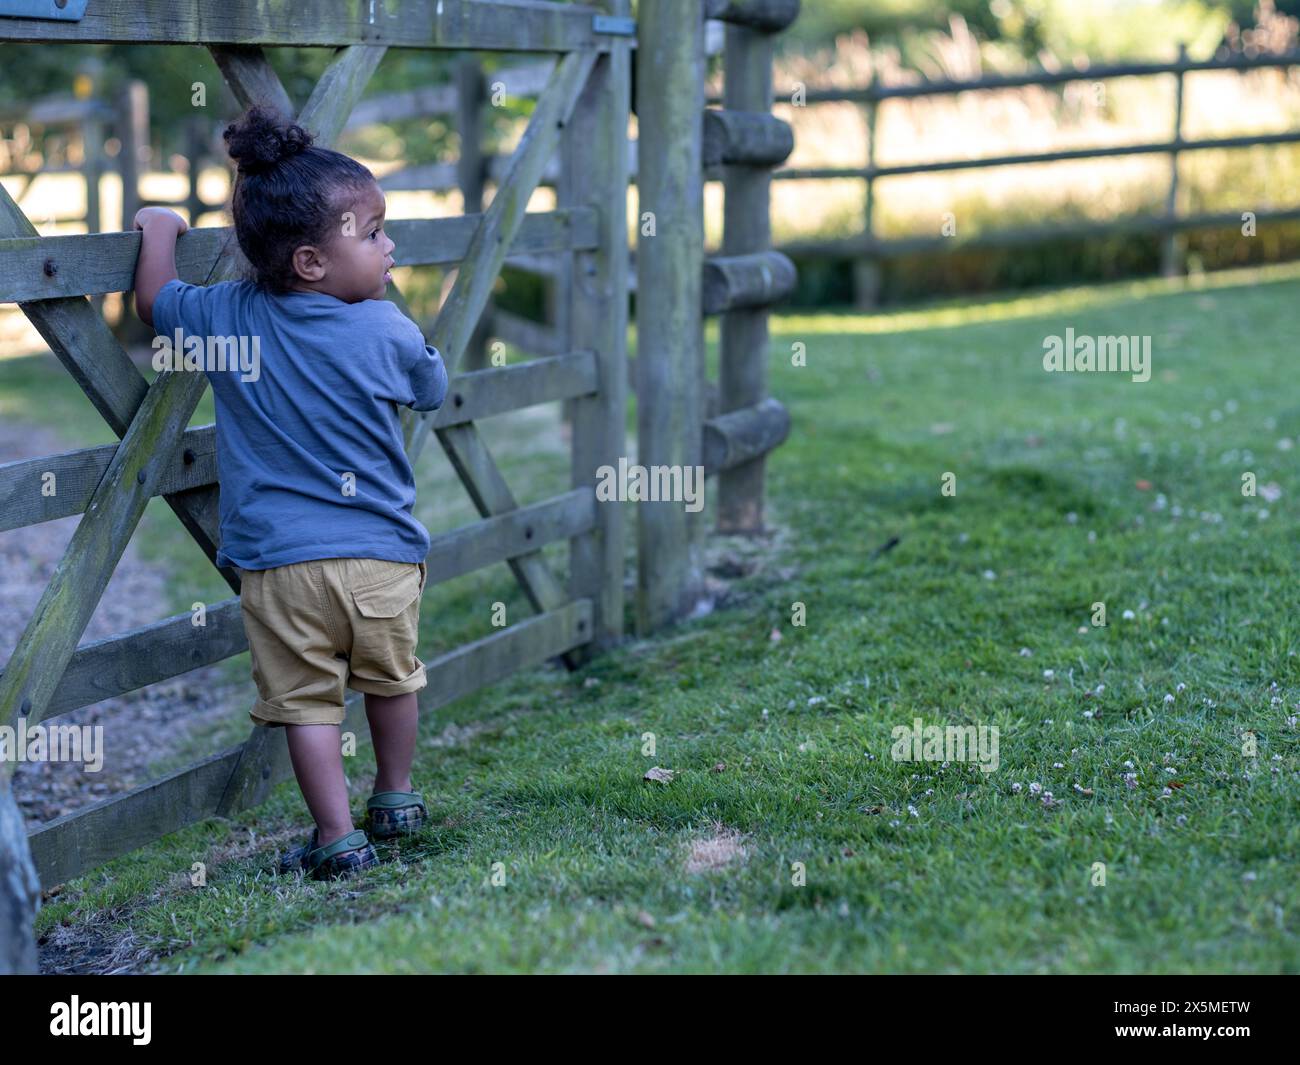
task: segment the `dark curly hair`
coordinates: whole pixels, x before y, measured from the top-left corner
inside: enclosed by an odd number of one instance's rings
[[[305,244],[322,246],[338,231],[341,215],[351,195],[375,180],[369,169],[342,153],[313,145],[314,135],[266,106],[255,105],[222,133],[229,155],[238,168],[232,196],[232,211],[238,244],[254,270],[254,281],[276,294],[288,291],[295,277],[292,265],[293,250]]]

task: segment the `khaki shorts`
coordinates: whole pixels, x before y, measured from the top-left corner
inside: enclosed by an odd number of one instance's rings
[[[426,686],[425,666],[415,655],[421,597],[427,577],[427,564],[363,558],[330,558],[295,563],[263,570],[238,570],[241,580],[241,611],[250,651],[253,677],[260,697],[250,715],[256,725],[341,724],[345,716],[345,687],[385,697],[417,691]]]

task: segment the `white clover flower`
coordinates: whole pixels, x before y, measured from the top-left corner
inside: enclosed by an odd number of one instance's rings
[[[1022,789],[1022,785],[1018,782],[1016,782],[1011,785],[1011,789],[1013,793],[1020,793]]]
[[[1176,687],[1176,692],[1179,693],[1183,692],[1186,688],[1185,683],[1179,683]]]
[[[919,817],[919,813],[915,806],[908,805],[907,809],[910,815],[914,817]]]
[[[1034,795],[1038,795],[1042,790],[1042,785],[1036,781],[1029,784],[1029,792]]]
[[[1018,651],[1019,656],[1024,657],[1031,657],[1033,652],[1027,647],[1023,647]]]
[[[1060,762],[1054,762],[1051,767],[1055,769],[1060,769],[1064,768],[1064,764]]]
[[[1123,620],[1133,620],[1136,615],[1132,610],[1126,609],[1122,615]]]
[[[1175,702],[1175,696],[1167,692],[1163,700],[1166,704]]]
[[[1043,677],[1046,679],[1052,679],[1054,676],[1054,670],[1048,669],[1043,671]]]
[[[1090,710],[1085,710],[1083,713],[1083,718],[1090,719],[1094,718],[1094,711]]]

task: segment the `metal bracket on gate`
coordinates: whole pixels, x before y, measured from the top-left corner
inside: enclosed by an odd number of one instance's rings
[[[88,0],[0,0],[0,17],[9,18],[23,18],[68,21],[79,21],[83,18]]]
[[[636,36],[636,22],[634,18],[621,16],[594,15],[592,19],[592,29],[594,33],[622,36]]]

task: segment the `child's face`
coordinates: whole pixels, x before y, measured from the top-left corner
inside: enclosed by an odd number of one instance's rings
[[[348,303],[384,298],[391,278],[393,242],[383,230],[386,210],[385,199],[377,184],[372,183],[349,202],[340,217],[338,231],[323,248],[300,247],[295,253],[294,266],[302,289],[325,292]]]

